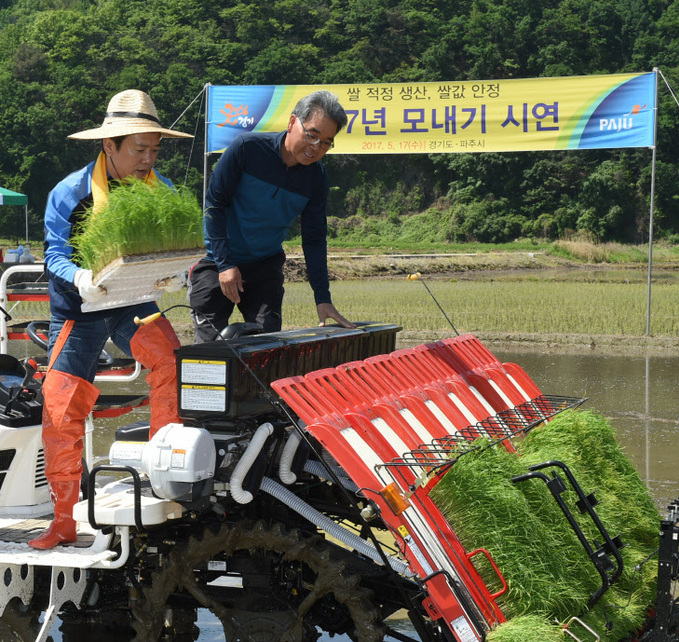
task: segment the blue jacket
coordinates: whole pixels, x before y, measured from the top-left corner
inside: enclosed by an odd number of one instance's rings
[[[289,227],[300,214],[302,242],[310,284],[313,290],[316,304],[331,302],[327,264],[327,228],[326,211],[328,184],[326,169],[319,161],[309,165],[286,166],[281,155],[281,146],[286,132],[276,133],[246,133],[236,138],[222,155],[209,182],[204,222],[207,258],[215,262],[219,273],[231,267],[269,257],[280,253]]]
[[[73,282],[76,271],[81,268],[73,261],[73,248],[70,243],[75,225],[84,218],[86,209],[92,205],[91,179],[95,161],[85,167],[72,173],[56,185],[48,196],[44,220],[44,259],[49,282],[50,308],[53,315],[66,319],[93,319],[103,317],[110,313],[105,310],[85,313],[81,312],[82,300]],[[155,172],[158,179],[171,187],[172,182]]]

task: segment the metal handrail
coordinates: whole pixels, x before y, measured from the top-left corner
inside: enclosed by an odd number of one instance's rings
[[[44,272],[44,263],[34,263],[32,264],[20,264],[5,269],[0,276],[0,307],[5,308],[8,302],[8,280],[11,275],[19,273],[40,273]],[[143,367],[136,361],[134,370],[130,373],[126,375],[97,375],[94,382],[116,382],[125,383],[137,380]],[[0,354],[7,354],[9,345],[7,319],[6,315],[0,309]],[[11,311],[7,310],[8,315]]]
[[[21,264],[14,266],[5,269],[0,277],[0,307],[4,308],[8,302],[7,285],[10,276],[17,273],[40,272],[44,272],[44,263],[35,263],[31,264]],[[9,343],[8,336],[7,317],[0,309],[0,354],[7,354]],[[9,314],[9,309],[6,313]]]

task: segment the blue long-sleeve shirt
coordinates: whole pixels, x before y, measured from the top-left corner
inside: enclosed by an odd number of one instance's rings
[[[76,271],[81,268],[73,261],[74,251],[70,241],[76,224],[83,218],[87,209],[92,203],[92,172],[96,162],[92,162],[85,167],[72,173],[56,185],[48,196],[44,220],[44,256],[46,271],[48,276],[51,313],[61,318],[78,320],[84,318],[90,319],[108,314],[104,311],[81,313],[82,300],[73,282]],[[171,181],[155,172],[158,180],[171,187]]]
[[[301,215],[301,234],[309,281],[313,291],[316,304],[331,302],[327,264],[327,227],[326,212],[328,181],[326,170],[319,161],[309,165],[300,164],[289,167],[283,161],[281,148],[286,132],[276,133],[246,133],[236,138],[222,155],[210,180],[206,198],[204,223],[207,258],[216,263],[219,273],[231,267],[269,257],[280,253],[289,227],[297,217]]]

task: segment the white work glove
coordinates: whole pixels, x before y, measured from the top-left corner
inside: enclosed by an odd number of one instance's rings
[[[185,273],[181,273],[170,277],[166,277],[155,282],[154,288],[166,292],[176,292],[180,290],[184,287],[186,279]]]
[[[106,290],[102,287],[93,284],[93,275],[91,270],[81,269],[76,271],[74,279],[74,284],[77,288],[80,295],[84,302],[93,303],[98,301],[106,295]]]

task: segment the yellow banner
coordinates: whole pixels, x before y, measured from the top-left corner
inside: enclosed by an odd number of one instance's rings
[[[509,80],[384,84],[209,87],[207,153],[223,150],[236,135],[245,131],[283,131],[299,98],[321,88],[336,93],[349,118],[348,127],[337,136],[333,152],[347,154],[490,152],[633,147],[651,147],[654,143],[656,77],[654,73]]]

